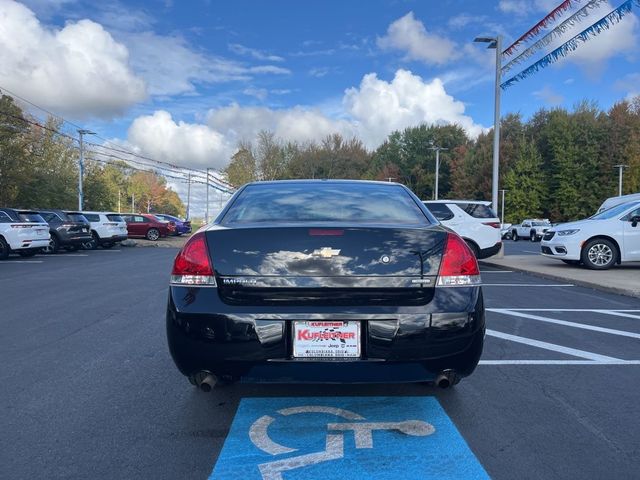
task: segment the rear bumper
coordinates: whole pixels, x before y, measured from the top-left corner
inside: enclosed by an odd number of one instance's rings
[[[83,243],[91,241],[92,237],[91,233],[77,233],[65,234],[59,235],[60,245],[82,245]]]
[[[128,239],[128,235],[115,235],[111,237],[108,237],[100,238],[100,244],[111,243],[115,243],[123,241]]]
[[[29,240],[29,239],[25,240],[21,239],[16,241],[10,242],[9,245],[12,251],[24,251],[33,249],[49,247],[50,239],[47,235],[47,238],[41,238]]]
[[[480,249],[478,258],[481,259],[487,258],[492,256],[498,253],[499,252],[502,245],[502,241],[498,242],[493,246],[488,248],[482,249]]]
[[[219,300],[216,289],[171,287],[166,318],[169,349],[178,369],[187,376],[204,370],[219,375],[265,382],[400,382],[433,381],[442,370],[454,369],[461,377],[473,373],[481,354],[485,327],[483,298],[480,288],[437,288],[433,299],[428,305],[417,307],[322,307],[288,307],[230,307]],[[362,354],[360,359],[318,361],[292,358],[292,320],[322,320],[358,320],[361,326]]]

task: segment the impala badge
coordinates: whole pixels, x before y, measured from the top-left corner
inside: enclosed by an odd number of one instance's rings
[[[339,249],[333,249],[329,247],[322,247],[324,248],[314,250],[312,253],[313,256],[316,256],[324,258],[331,258],[331,257],[339,255],[341,250]]]

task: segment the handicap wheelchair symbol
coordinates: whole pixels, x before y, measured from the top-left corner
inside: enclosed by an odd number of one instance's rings
[[[397,431],[407,435],[416,436],[427,436],[436,432],[432,424],[419,420],[409,420],[397,422],[369,422],[362,416],[352,411],[328,406],[311,405],[286,408],[277,411],[278,415],[286,416],[298,414],[317,413],[334,415],[349,421],[344,423],[328,423],[325,450],[318,452],[287,457],[260,464],[259,469],[263,480],[283,480],[283,472],[292,470],[328,461],[344,458],[344,433],[353,432],[356,449],[373,449],[373,432],[382,430],[391,431]],[[279,444],[271,439],[268,434],[268,428],[276,419],[269,415],[264,415],[256,420],[249,429],[249,437],[253,444],[261,450],[275,457],[296,452],[298,449]]]

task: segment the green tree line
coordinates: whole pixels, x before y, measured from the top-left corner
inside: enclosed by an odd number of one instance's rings
[[[623,193],[640,192],[640,97],[615,103],[608,111],[603,111],[593,104],[584,101],[571,109],[541,109],[526,121],[518,114],[507,114],[501,122],[500,163],[500,187],[508,190],[505,196],[505,221],[516,223],[527,217],[547,217],[555,221],[566,221],[592,215],[606,198],[617,195],[618,177],[613,165],[624,164],[630,166],[625,172]],[[404,183],[423,199],[432,199],[435,177],[435,152],[429,148],[434,145],[445,148],[440,154],[439,198],[478,199],[491,200],[493,130],[487,131],[474,139],[469,137],[461,127],[456,125],[420,125],[391,133],[383,144],[371,152],[356,138],[346,139],[336,133],[319,142],[299,143],[285,141],[266,131],[261,132],[254,143],[242,141],[226,170],[229,181],[236,186],[255,180],[310,178],[342,178],[391,180]]]
[[[77,209],[78,167],[78,148],[73,139],[59,132],[62,126],[61,121],[50,116],[41,127],[6,94],[0,98],[0,206],[22,208],[48,208]],[[129,166],[126,162],[111,159],[107,162],[101,157],[86,151],[85,160],[85,174],[83,178],[84,210],[117,211],[120,205],[122,212],[131,211],[135,198],[135,211],[167,213],[180,216],[184,215],[185,207],[176,192],[167,187],[165,178],[153,172],[139,171]]]

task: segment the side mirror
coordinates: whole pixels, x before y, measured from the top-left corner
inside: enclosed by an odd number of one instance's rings
[[[637,216],[633,216],[630,220],[632,228],[633,227],[637,227],[638,223],[640,223],[640,216],[636,215]]]

